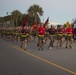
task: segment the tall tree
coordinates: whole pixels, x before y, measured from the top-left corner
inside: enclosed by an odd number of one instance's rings
[[[37,21],[37,19],[38,17],[43,15],[43,11],[41,7],[38,5],[34,4],[32,7],[31,5],[27,11],[30,16],[34,16],[35,20],[36,23]]]
[[[0,22],[3,22],[4,20],[4,18],[2,17],[0,17]]]
[[[73,20],[72,18],[72,24],[76,24],[76,16]]]
[[[16,24],[14,25],[17,26],[19,25],[16,23],[18,23],[18,19],[21,19],[22,15],[20,11],[16,10],[15,10],[11,13],[12,15],[12,17]]]

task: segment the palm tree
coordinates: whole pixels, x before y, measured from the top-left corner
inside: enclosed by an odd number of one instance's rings
[[[11,13],[12,14],[12,18],[15,20],[16,24],[17,27],[18,25],[17,26],[17,21],[20,17],[21,18],[22,15],[20,11],[16,10]]]
[[[43,15],[43,11],[41,7],[39,5],[33,4],[35,5],[31,6],[30,7],[27,11],[30,16],[34,16],[35,18],[35,22],[37,22],[37,18],[38,16],[42,16]]]

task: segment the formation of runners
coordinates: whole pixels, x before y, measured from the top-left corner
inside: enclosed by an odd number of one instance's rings
[[[52,25],[50,27],[42,25],[44,24],[42,23],[38,25],[36,25],[38,26],[34,28],[29,26],[24,26],[24,28],[20,27],[22,26],[18,27],[16,27],[10,28],[12,27],[6,28],[0,28],[0,36],[3,38],[7,39],[11,39],[19,43],[21,43],[20,47],[23,48],[25,49],[23,50],[27,50],[27,43],[31,41],[31,40],[35,40],[37,38],[38,39],[38,43],[37,44],[38,50],[44,50],[44,44],[46,44],[46,42],[49,38],[50,42],[48,48],[51,49],[52,49],[52,47],[56,46],[54,45],[55,41],[56,40],[57,40],[56,47],[59,48],[57,47],[62,47],[62,46],[65,40],[66,42],[65,48],[72,48],[73,36],[73,30],[70,24],[66,29],[62,24],[60,27],[56,28],[56,26]]]

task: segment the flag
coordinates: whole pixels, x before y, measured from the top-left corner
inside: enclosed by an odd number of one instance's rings
[[[68,28],[70,24],[69,22],[66,22],[66,28]]]
[[[24,26],[26,26],[28,22],[28,16],[27,14],[22,24],[22,28],[24,31]]]
[[[27,14],[22,24],[22,26],[26,26],[28,22],[28,16]]]
[[[36,29],[37,27],[37,23],[35,21],[34,24],[32,27],[32,29]]]
[[[44,28],[48,23],[49,21],[49,17],[48,17],[44,24]]]

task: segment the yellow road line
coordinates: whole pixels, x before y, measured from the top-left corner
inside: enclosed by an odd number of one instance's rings
[[[16,46],[14,46],[12,47],[23,52],[29,55],[34,57],[47,63],[56,67],[61,69],[74,75],[76,75],[76,72],[74,72],[70,70],[58,65],[52,62],[40,57],[33,54],[27,51],[24,51],[23,49]]]

